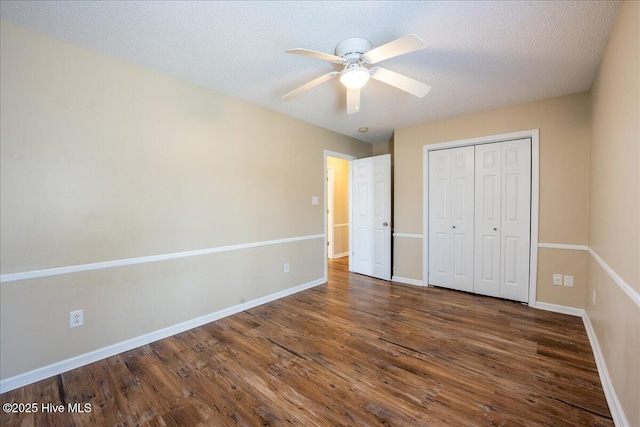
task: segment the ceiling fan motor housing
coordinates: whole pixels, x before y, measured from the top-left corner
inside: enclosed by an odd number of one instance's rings
[[[346,60],[360,60],[364,54],[373,48],[372,43],[368,40],[364,38],[358,37],[354,37],[352,38],[348,38],[342,41],[336,46],[335,51],[336,56],[341,57]]]

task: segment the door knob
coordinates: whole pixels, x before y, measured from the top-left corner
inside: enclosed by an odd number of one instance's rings
[[[493,228],[493,231],[497,231],[497,228]]]
[[[384,222],[382,225],[386,227],[387,226],[390,224],[388,222]]]
[[[457,228],[455,227],[457,226],[452,226],[453,229]]]

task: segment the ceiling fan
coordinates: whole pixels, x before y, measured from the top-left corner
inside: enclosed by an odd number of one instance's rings
[[[370,67],[369,66],[387,59],[426,48],[426,44],[416,35],[410,35],[395,40],[374,49],[370,41],[366,39],[358,37],[349,38],[342,41],[335,47],[335,55],[322,52],[300,48],[290,49],[285,52],[327,60],[345,67],[340,71],[334,71],[317,78],[284,95],[281,99],[288,100],[340,75],[340,81],[347,89],[347,113],[352,114],[360,111],[360,89],[372,78],[407,92],[415,96],[422,98],[430,91],[431,87],[414,79],[378,66]]]

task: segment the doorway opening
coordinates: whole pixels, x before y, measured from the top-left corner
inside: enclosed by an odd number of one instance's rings
[[[324,184],[325,218],[324,222],[325,240],[325,253],[324,259],[325,279],[328,279],[328,260],[348,257],[350,252],[350,218],[351,214],[350,197],[351,192],[350,163],[355,157],[341,153],[325,150],[324,154],[325,176]]]

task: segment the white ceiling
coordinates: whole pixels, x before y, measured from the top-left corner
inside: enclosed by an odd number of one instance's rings
[[[607,39],[620,5],[619,1],[431,1],[336,2],[322,1],[195,2],[177,1],[4,1],[0,2],[0,17],[4,20],[224,93],[258,104],[296,118],[369,142],[387,141],[395,128],[519,103],[588,90],[593,82]],[[290,101],[281,100],[282,95],[314,78],[340,68],[330,62],[284,53],[286,49],[300,47],[332,53],[340,40],[356,36],[369,39],[374,47],[409,34],[416,34],[428,44],[426,49],[385,61],[379,65],[432,85],[431,93],[420,99],[377,81],[371,81],[362,89],[362,112],[352,115],[346,115],[345,90],[336,78]],[[370,129],[365,135],[357,131],[363,125]]]

